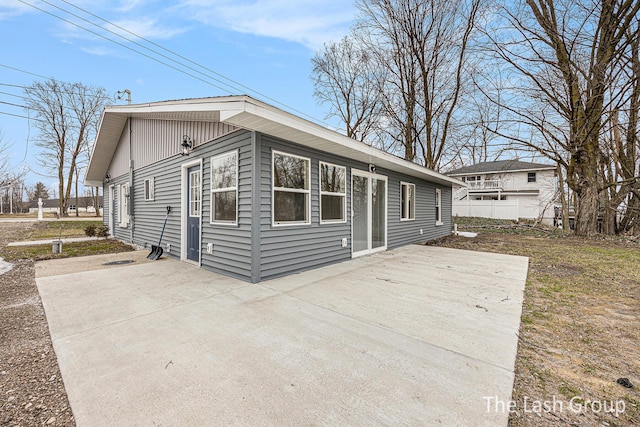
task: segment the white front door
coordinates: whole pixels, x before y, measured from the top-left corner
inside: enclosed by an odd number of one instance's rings
[[[352,175],[352,257],[387,249],[387,177],[363,171],[353,170]]]

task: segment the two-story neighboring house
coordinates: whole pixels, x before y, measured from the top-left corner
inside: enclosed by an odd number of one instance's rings
[[[542,223],[550,225],[553,223],[556,192],[557,185],[556,180],[555,166],[546,164],[526,162],[515,160],[501,160],[503,161],[484,162],[450,171],[447,175],[458,178],[468,185],[453,192],[453,214],[460,216],[476,216],[509,219],[526,219],[533,220],[540,219]]]

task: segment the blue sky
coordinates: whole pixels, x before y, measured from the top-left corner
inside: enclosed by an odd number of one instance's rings
[[[61,11],[54,6],[70,11],[104,27],[108,25],[74,7],[78,7],[141,36],[292,108],[319,120],[324,120],[326,107],[317,106],[310,77],[312,55],[326,42],[338,39],[345,35],[355,16],[356,11],[351,1],[331,0],[188,0],[166,1],[142,0],[112,1],[10,0],[0,0],[0,39],[2,47],[0,58],[0,127],[4,142],[10,144],[10,163],[13,168],[21,168],[25,164],[35,168],[34,156],[37,152],[33,142],[35,130],[29,130],[29,120],[1,113],[28,116],[24,109],[6,103],[22,105],[23,88],[14,86],[27,86],[42,78],[15,69],[68,82],[80,82],[87,85],[104,87],[110,95],[126,88],[131,90],[133,103],[234,94],[249,93],[270,103],[275,103],[243,88],[233,89],[212,81],[216,87],[184,74],[36,9],[32,5],[76,23],[193,74],[184,65],[171,62]],[[55,183],[55,178],[42,177],[30,172],[26,178],[29,185],[41,180],[48,185]],[[114,32],[123,33],[119,28],[110,27]],[[140,41],[156,50],[160,49]]]

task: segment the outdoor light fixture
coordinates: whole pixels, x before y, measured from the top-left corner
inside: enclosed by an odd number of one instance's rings
[[[191,139],[188,135],[183,135],[183,140],[181,145],[182,149],[182,155],[185,156],[189,155],[191,150],[193,146],[193,143]]]
[[[105,183],[109,183],[111,179],[111,175],[108,173],[107,173],[104,180]]]

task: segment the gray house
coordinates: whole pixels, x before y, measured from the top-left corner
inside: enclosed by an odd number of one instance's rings
[[[210,270],[252,282],[257,282],[350,259],[358,256],[447,235],[451,232],[451,207],[452,185],[461,186],[462,182],[401,159],[247,96],[231,96],[109,107],[104,110],[85,183],[104,187],[104,220],[114,237],[146,247],[157,243],[166,213],[166,206],[172,206],[162,244],[167,254]]]

